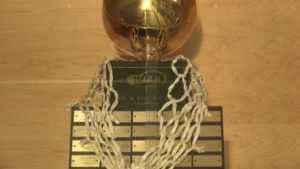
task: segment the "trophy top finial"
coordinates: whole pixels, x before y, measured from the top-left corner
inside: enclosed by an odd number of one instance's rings
[[[131,59],[140,60],[160,60],[167,59],[170,54],[180,48],[189,38],[194,28],[197,13],[196,6],[196,0],[103,0],[103,17],[105,29],[110,37],[114,42],[119,50]]]

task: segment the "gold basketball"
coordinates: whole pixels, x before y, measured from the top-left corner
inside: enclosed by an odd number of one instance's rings
[[[197,15],[196,0],[103,0],[103,19],[105,28],[109,36],[114,42],[119,50],[131,59],[138,60],[164,60],[168,58],[171,53],[182,47],[189,38],[193,31]]]

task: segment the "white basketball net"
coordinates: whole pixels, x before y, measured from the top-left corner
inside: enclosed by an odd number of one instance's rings
[[[157,169],[174,168],[177,164],[181,163],[188,154],[192,151],[202,152],[204,147],[197,147],[197,143],[200,133],[200,129],[201,123],[204,117],[209,115],[206,103],[207,93],[205,88],[199,71],[189,60],[183,56],[177,56],[172,63],[172,71],[177,77],[169,87],[167,95],[168,100],[157,113],[160,121],[160,139],[158,145],[152,148],[147,152],[143,156],[139,162],[126,166],[120,147],[115,141],[116,137],[113,125],[119,123],[113,112],[118,104],[118,94],[113,87],[113,76],[112,67],[110,61],[113,59],[106,59],[100,67],[93,79],[88,93],[83,100],[70,105],[69,107],[78,106],[85,115],[85,122],[87,130],[87,137],[80,142],[82,146],[89,143],[93,146],[103,165],[108,169]],[[171,94],[174,87],[180,83],[185,91],[180,98],[176,99]],[[173,117],[165,123],[163,112],[169,108],[172,108]],[[179,72],[175,65],[180,60],[187,63],[182,74]],[[184,102],[184,106],[179,110],[176,104]],[[187,76],[191,76],[191,82],[187,86]],[[184,121],[181,125],[178,120],[183,117]],[[174,140],[179,137],[181,140]],[[192,142],[191,146],[188,145]]]

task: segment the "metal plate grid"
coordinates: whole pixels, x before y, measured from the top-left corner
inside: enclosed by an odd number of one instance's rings
[[[115,115],[121,123],[115,126],[116,135],[118,136],[117,141],[120,146],[123,153],[128,164],[139,160],[144,153],[145,152],[157,144],[159,139],[158,130],[158,124],[157,113],[154,111],[114,111]],[[206,168],[215,169],[224,169],[224,143],[223,136],[222,113],[222,107],[209,107],[212,117],[204,119],[202,130],[198,144],[205,147],[205,152],[200,154],[194,152],[190,153],[186,159],[175,168],[181,169],[197,169],[208,169]],[[70,169],[90,169],[101,168],[106,169],[101,164],[94,152],[91,146],[87,145],[83,147],[79,144],[80,140],[85,136],[84,118],[84,114],[75,108],[72,112],[71,140],[70,145]],[[166,119],[167,119],[172,115],[167,111],[163,113]]]

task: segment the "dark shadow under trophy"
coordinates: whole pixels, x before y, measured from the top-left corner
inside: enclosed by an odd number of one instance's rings
[[[222,114],[222,107],[214,106],[206,107],[206,100],[207,94],[199,71],[189,60],[183,56],[172,57],[172,53],[181,47],[189,38],[193,31],[197,16],[196,0],[104,0],[103,7],[103,18],[105,27],[108,34],[114,42],[121,53],[120,58],[108,58],[102,64],[93,79],[87,95],[81,100],[72,104],[72,115],[70,161],[70,169],[94,169],[98,168],[119,169],[160,169],[171,168],[224,169],[224,148]]]

